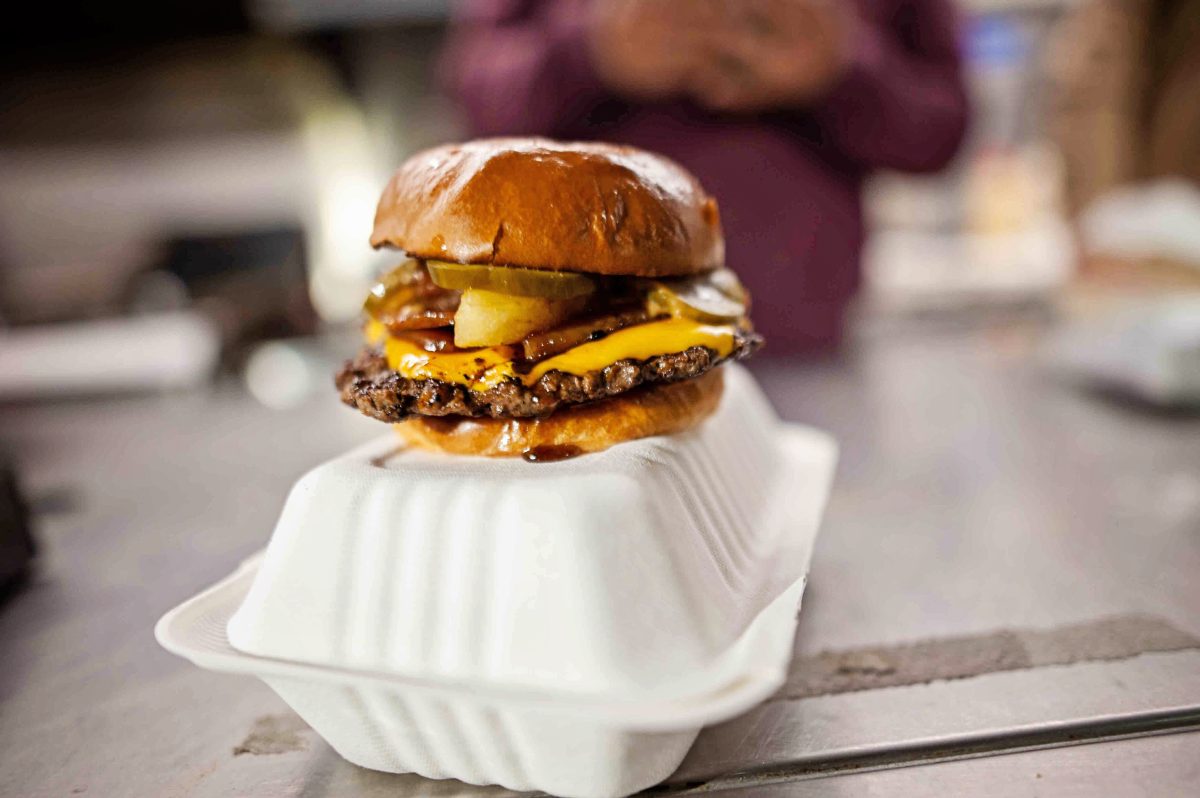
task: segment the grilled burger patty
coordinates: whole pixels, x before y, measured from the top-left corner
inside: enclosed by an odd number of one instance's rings
[[[385,422],[399,422],[411,416],[532,417],[546,416],[562,406],[589,402],[615,396],[644,384],[676,381],[696,377],[722,362],[715,350],[702,346],[693,346],[685,351],[657,356],[644,360],[621,360],[601,369],[577,375],[554,370],[547,373],[530,387],[513,378],[484,391],[475,391],[461,384],[433,379],[409,379],[392,370],[379,348],[365,348],[339,371],[335,379],[342,401],[369,416]],[[749,356],[761,346],[763,338],[752,332],[738,332],[730,358],[741,359]]]

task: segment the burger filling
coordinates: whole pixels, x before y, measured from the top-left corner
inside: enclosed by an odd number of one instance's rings
[[[644,384],[695,377],[726,359],[748,356],[762,343],[747,321],[749,297],[732,272],[723,269],[690,278],[650,280],[498,266],[408,260],[382,278],[365,302],[367,348],[337,376],[343,400],[375,418],[395,422],[414,414],[513,417],[544,416],[562,405],[603,399]]]

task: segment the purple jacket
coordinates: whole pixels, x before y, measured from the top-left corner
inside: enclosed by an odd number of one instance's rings
[[[811,106],[751,116],[714,114],[687,102],[641,105],[627,103],[605,89],[589,62],[583,28],[588,0],[476,0],[461,4],[443,59],[447,85],[463,106],[474,135],[541,134],[563,139],[600,139],[632,144],[670,156],[695,173],[719,202],[727,240],[727,260],[752,291],[754,320],[773,353],[821,350],[839,342],[845,307],[859,285],[863,227],[861,188],[864,176],[879,168],[919,172],[938,170],[952,158],[964,134],[967,106],[956,40],[956,20],[950,0],[860,0],[863,23],[852,66],[820,101]]]

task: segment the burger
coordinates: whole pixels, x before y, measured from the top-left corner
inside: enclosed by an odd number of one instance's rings
[[[414,155],[392,176],[377,206],[371,245],[401,252],[402,261],[380,278],[365,301],[364,347],[335,377],[343,402],[371,417],[392,424],[410,445],[449,453],[551,460],[600,450],[631,439],[682,432],[714,412],[722,395],[722,363],[750,356],[763,343],[748,320],[749,296],[735,275],[723,266],[724,245],[717,203],[688,171],[668,159],[636,148],[599,143],[564,143],[538,138],[507,138],[443,146]]]

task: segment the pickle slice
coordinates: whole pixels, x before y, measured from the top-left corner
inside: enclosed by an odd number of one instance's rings
[[[683,317],[710,324],[726,324],[735,322],[747,314],[748,295],[734,273],[727,269],[721,269],[710,273],[681,280],[659,281],[652,284],[647,300],[648,308],[652,314],[666,313],[678,317]]]
[[[443,288],[460,290],[477,289],[518,296],[537,297],[551,299],[568,299],[589,294],[595,290],[595,281],[581,274],[572,272],[552,271],[482,264],[465,264],[427,260],[428,271],[434,283]]]
[[[418,261],[410,259],[403,262],[383,275],[371,289],[362,308],[367,315],[379,321],[393,309],[412,303],[428,292],[430,286],[428,276]]]
[[[420,262],[410,259],[386,273],[369,293],[363,307],[366,314],[392,332],[413,329],[429,329],[449,325],[454,320],[454,313],[459,301],[459,293],[436,286]]]

